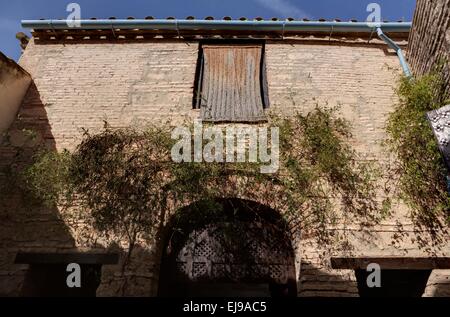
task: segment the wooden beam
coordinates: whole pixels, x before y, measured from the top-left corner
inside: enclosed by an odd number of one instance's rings
[[[67,264],[71,263],[84,264],[94,264],[113,265],[118,263],[119,259],[119,255],[116,253],[48,253],[32,253],[18,252],[15,259],[15,264]]]
[[[162,30],[142,30],[138,29],[132,30],[124,29],[126,30],[115,29],[113,30],[34,30],[32,33],[33,36],[42,40],[54,37],[59,40],[63,40],[69,37],[80,39],[87,37],[91,39],[97,39],[101,37],[106,37],[109,39],[114,39],[120,36],[130,39],[134,39],[139,36],[146,38],[153,38],[157,36],[164,38],[190,38],[195,37],[206,38],[215,36],[219,36],[223,38],[237,37],[242,38],[271,38],[302,37],[330,38],[341,39],[341,38],[352,39],[365,39],[367,40],[377,38],[372,33],[350,32],[330,34],[323,32],[299,31],[286,31],[285,33],[273,31],[243,31],[229,30],[225,31],[217,30],[203,30],[179,31],[181,32]],[[408,33],[391,32],[386,34],[394,40],[408,40]]]
[[[381,269],[398,270],[419,270],[442,269],[450,269],[450,257],[331,257],[331,265],[333,269],[362,269],[366,270],[368,265],[371,263],[375,263],[380,265]]]

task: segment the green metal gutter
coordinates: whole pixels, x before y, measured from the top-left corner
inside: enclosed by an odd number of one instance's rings
[[[279,32],[283,34],[286,32],[297,32],[301,31],[310,32],[322,32],[328,34],[344,32],[371,33],[377,32],[378,36],[388,44],[388,46],[395,50],[397,54],[404,73],[407,77],[411,77],[411,73],[401,50],[399,46],[383,33],[385,32],[408,33],[412,26],[412,22],[381,22],[377,23],[365,22],[294,21],[286,20],[282,21],[229,20],[219,20],[155,19],[93,19],[91,20],[21,20],[22,27],[37,30],[68,30],[72,29],[91,30],[107,30],[128,29],[181,31],[200,31],[205,30],[228,31],[233,30],[269,32]],[[69,24],[76,22],[79,26],[69,26]]]
[[[409,78],[412,78],[412,74],[401,49],[394,41],[384,34],[384,33],[380,27],[377,28],[377,33],[380,38],[384,41],[385,41],[387,45],[391,48],[395,50],[398,57],[405,76]]]
[[[180,31],[197,30],[232,30],[255,31],[278,31],[282,32],[297,31],[334,32],[372,32],[376,31],[376,27],[367,22],[330,22],[308,21],[267,21],[263,20],[259,21],[247,20],[193,20],[163,19],[101,19],[97,20],[78,20],[80,27],[69,27],[68,22],[72,24],[74,20],[21,20],[22,27],[36,30],[47,29],[94,29],[98,30],[117,29],[168,30]],[[386,32],[409,32],[411,28],[411,22],[382,22],[378,24]]]

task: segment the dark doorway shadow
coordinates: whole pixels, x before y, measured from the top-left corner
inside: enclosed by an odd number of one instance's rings
[[[178,215],[169,225],[162,257],[159,286],[159,296],[168,297],[176,296],[203,297],[272,297],[297,296],[295,273],[295,254],[283,220],[277,212],[267,207],[254,202],[236,199],[217,199],[216,211],[207,211],[201,202],[189,206],[180,211]],[[198,222],[193,222],[192,219],[202,219]]]
[[[102,265],[80,265],[81,269],[80,280],[80,287],[68,287],[66,282],[68,275],[66,264],[32,264],[26,274],[23,285],[21,289],[20,296],[31,297],[96,297],[96,291],[101,281],[101,271]]]
[[[359,296],[364,297],[422,297],[426,288],[428,279],[431,273],[431,270],[380,270],[381,276],[381,283],[380,287],[369,287],[367,281],[368,276],[372,273],[365,270],[356,270],[355,272],[358,283]]]

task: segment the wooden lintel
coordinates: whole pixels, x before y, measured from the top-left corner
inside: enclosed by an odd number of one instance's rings
[[[450,257],[331,257],[331,265],[333,269],[361,269],[366,270],[368,265],[374,263],[380,265],[381,269],[392,270],[418,270],[441,269],[450,269]]]
[[[15,263],[18,264],[67,264],[71,263],[84,264],[92,264],[113,265],[118,263],[119,259],[119,255],[116,253],[48,253],[32,253],[20,252],[16,254]]]

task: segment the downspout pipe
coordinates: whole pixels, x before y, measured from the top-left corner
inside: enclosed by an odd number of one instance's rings
[[[69,27],[67,22],[74,22],[74,20],[21,20],[22,27],[36,30],[53,29],[57,30],[62,29],[66,30],[71,29],[90,29],[97,30],[122,29],[163,30],[183,31],[202,30],[216,30],[269,31],[287,32],[292,31],[308,31],[332,33],[335,32],[357,32],[370,33],[375,31],[375,27],[369,23],[363,22],[296,21],[282,21],[222,20],[196,20],[174,19],[101,19],[97,20],[80,20],[76,21],[80,25],[77,27]],[[412,24],[411,22],[381,22],[379,24],[385,32],[391,32],[406,33],[410,31]]]
[[[395,50],[398,57],[405,76],[410,79],[412,78],[412,74],[404,56],[403,52],[399,46],[391,39],[383,33],[382,29],[379,26],[377,29],[377,33],[380,38],[391,48]]]

